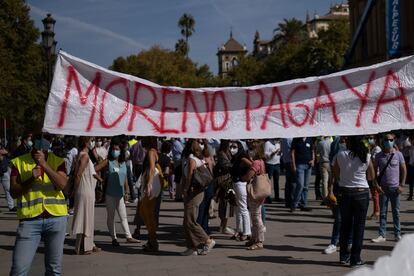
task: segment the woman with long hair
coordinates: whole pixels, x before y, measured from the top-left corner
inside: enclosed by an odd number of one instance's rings
[[[250,240],[246,244],[248,250],[254,250],[263,249],[264,238],[265,228],[264,223],[262,217],[262,209],[265,199],[259,200],[252,198],[249,193],[247,197],[248,206],[251,218],[252,228],[252,235]],[[248,142],[249,144],[250,170],[245,177],[246,182],[250,182],[255,175],[261,175],[266,173],[264,160],[266,159],[264,151],[263,144],[260,140],[253,140]]]
[[[210,234],[211,232],[209,228],[209,214],[210,206],[212,202],[214,195],[214,186],[212,182],[204,191],[204,197],[202,202],[199,207],[199,211],[197,221],[203,228],[206,233]],[[203,159],[205,163],[211,172],[213,172],[215,164],[214,157],[210,155],[210,151],[207,139],[202,139],[204,140],[199,140],[199,144],[202,150]]]
[[[107,226],[112,239],[112,246],[119,246],[117,239],[114,219],[115,217],[115,212],[117,212],[121,220],[121,224],[125,234],[127,243],[138,243],[139,241],[133,238],[130,232],[128,224],[125,202],[128,200],[128,195],[127,169],[125,161],[125,150],[122,146],[122,140],[118,137],[112,137],[108,154],[108,159],[97,165],[95,169],[98,171],[106,169],[107,173],[107,184],[105,200],[107,212]]]
[[[221,140],[220,146],[217,155],[217,165],[216,163],[214,174],[216,178],[217,187],[216,188],[216,197],[218,201],[219,205],[218,210],[220,221],[220,232],[224,234],[233,235],[235,231],[228,226],[228,219],[234,216],[235,196],[233,185],[233,181],[230,172],[232,165],[231,159],[233,155],[232,153],[236,154],[238,152],[237,147],[231,151],[230,148],[230,140]]]
[[[160,173],[156,167],[159,159],[158,152],[158,143],[157,138],[152,136],[143,138],[142,145],[147,150],[143,165],[143,170],[141,190],[141,196],[139,200],[139,214],[147,228],[148,234],[148,241],[144,246],[144,250],[155,252],[159,250],[159,247],[156,234],[157,228],[156,206],[161,192],[160,177]]]
[[[245,241],[249,239],[251,235],[251,230],[250,217],[248,209],[247,200],[247,183],[245,179],[251,167],[251,163],[250,159],[248,155],[244,150],[242,145],[240,141],[232,141],[230,145],[230,149],[235,153],[232,158],[233,165],[231,170],[231,174],[233,179],[237,205],[236,212],[236,233],[234,238],[239,241]]]
[[[375,172],[373,164],[370,157],[369,151],[360,136],[350,136],[347,140],[347,150],[338,153],[333,169],[334,176],[338,181],[339,190],[338,201],[342,222],[340,228],[340,260],[341,264],[345,264],[349,262],[351,266],[358,266],[364,264],[360,256],[362,248],[366,218],[369,202],[369,187],[367,179],[373,181],[374,187],[378,187],[375,177]],[[348,242],[352,232],[353,236],[352,241],[352,248],[350,254],[348,252]],[[330,191],[330,196],[334,194]]]
[[[73,192],[74,196],[74,216],[72,226],[72,233],[76,236],[75,253],[80,254],[88,255],[92,253],[102,251],[94,243],[94,209],[95,201],[96,173],[92,162],[88,153],[94,146],[94,137],[80,137],[78,141],[79,153],[78,157],[73,162],[75,179]]]
[[[183,169],[184,183],[183,187],[184,207],[184,218],[183,223],[187,250],[181,254],[184,255],[197,255],[199,254],[204,255],[211,251],[211,250],[215,245],[215,241],[209,237],[199,223],[197,223],[197,216],[201,202],[203,201],[204,193],[204,189],[201,187],[195,187],[192,183],[192,181],[195,170],[202,166],[206,166],[205,162],[203,159],[202,149],[199,145],[204,142],[202,140],[189,139],[183,152],[185,160]],[[198,253],[197,248],[201,245],[203,246],[202,250]]]

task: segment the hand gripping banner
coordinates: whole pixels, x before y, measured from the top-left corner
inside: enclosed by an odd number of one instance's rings
[[[43,130],[49,133],[75,135],[98,136],[128,135],[239,139],[246,138],[297,137],[325,135],[345,135],[368,134],[398,129],[410,129],[414,127],[413,118],[414,84],[414,61],[412,56],[386,62],[367,67],[353,69],[319,77],[312,77],[249,87],[203,88],[191,89],[176,87],[164,87],[140,78],[111,71],[60,51],[57,61],[51,90],[47,103]]]

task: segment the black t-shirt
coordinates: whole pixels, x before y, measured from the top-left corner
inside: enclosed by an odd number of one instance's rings
[[[291,149],[296,151],[295,152],[295,163],[298,164],[308,164],[313,158],[313,153],[312,155],[313,149],[313,139],[311,138],[306,138],[304,141],[303,138],[294,138],[292,142]]]

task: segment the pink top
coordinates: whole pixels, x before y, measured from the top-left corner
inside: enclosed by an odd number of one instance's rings
[[[256,175],[266,174],[265,173],[265,165],[263,160],[254,160],[251,168],[255,171]]]

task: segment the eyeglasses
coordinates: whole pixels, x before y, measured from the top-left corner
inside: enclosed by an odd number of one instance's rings
[[[386,139],[388,138],[384,139],[384,141],[394,142],[393,141],[395,140],[393,139]]]

